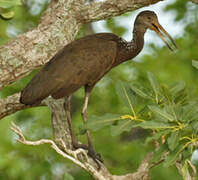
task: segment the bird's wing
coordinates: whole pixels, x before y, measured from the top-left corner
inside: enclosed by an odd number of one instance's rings
[[[114,41],[109,41],[93,36],[91,39],[89,36],[84,38],[77,40],[69,44],[62,50],[53,57],[44,67],[30,82],[21,93],[21,97],[20,101],[25,104],[33,104],[39,102],[48,96],[51,95],[56,98],[58,98],[69,95],[79,88],[84,85],[93,83],[102,77],[107,70],[109,70],[116,57],[117,45]]]

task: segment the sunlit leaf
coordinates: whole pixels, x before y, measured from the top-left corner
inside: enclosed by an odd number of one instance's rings
[[[134,127],[141,127],[145,129],[166,129],[170,128],[170,125],[167,123],[152,121],[147,121],[134,125]]]
[[[168,146],[171,151],[172,151],[178,146],[180,138],[179,132],[177,131],[172,133],[171,133],[170,137],[169,135],[167,142],[168,140]]]
[[[133,84],[129,87],[131,87],[133,91],[141,97],[147,99],[152,99],[152,97],[151,97],[139,88],[134,84]]]
[[[198,133],[198,122],[196,121],[192,123],[192,127],[195,133]]]
[[[157,106],[153,106],[155,105],[151,106],[148,106],[149,108],[152,112],[161,116],[169,121],[173,121],[174,119],[174,117],[168,113],[163,109],[162,109]]]
[[[190,103],[182,107],[183,111],[183,113],[182,120],[186,122],[191,122],[195,120],[197,123],[198,117],[198,110],[197,106],[198,106],[197,102],[193,101],[192,102],[188,102]]]
[[[116,125],[112,126],[111,127],[111,135],[114,136],[120,135],[122,132],[126,131],[130,131],[133,126],[134,122],[131,120],[121,120],[123,121],[119,121],[119,123],[115,126]]]
[[[154,135],[147,137],[145,144],[146,143],[148,143],[152,141],[157,140],[161,138],[161,136],[166,135],[170,133],[170,130],[166,130],[158,132],[157,131]]]
[[[186,160],[181,170],[183,174],[183,176],[185,180],[190,180],[191,179],[189,171],[189,165],[187,161],[188,160]]]
[[[154,92],[155,92],[156,99],[157,103],[159,100],[158,97],[159,99],[158,95],[159,96],[161,92],[161,88],[159,83],[156,79],[151,72],[147,72],[148,79],[152,87]]]
[[[175,95],[184,89],[186,85],[184,81],[180,81],[174,85],[170,90],[170,92],[174,95]]]
[[[158,162],[161,158],[162,160],[162,156],[166,151],[167,153],[167,146],[165,144],[162,144],[154,151],[154,155],[152,159],[152,162]]]
[[[74,180],[74,177],[68,173],[66,172],[65,172],[62,178],[64,179],[62,180]]]
[[[125,105],[130,109],[134,116],[135,114],[135,101],[136,97],[134,96],[136,96],[132,90],[131,90],[129,86],[128,87],[125,83],[121,82],[118,82],[116,85],[116,91],[119,96]]]
[[[1,16],[7,19],[9,19],[13,17],[15,13],[13,12],[15,11],[8,11],[10,12],[1,13]]]
[[[8,9],[6,8],[11,8],[18,5],[22,5],[22,4],[21,0],[0,0],[0,7],[3,8]]]
[[[197,70],[198,68],[198,61],[194,60],[192,60],[192,66],[196,68]]]
[[[92,116],[92,117],[87,120],[89,121],[85,124],[84,128],[86,129],[90,129],[94,131],[95,131],[104,127],[112,124],[116,121],[121,120],[121,116],[116,114],[106,114],[103,116],[99,116],[101,117],[96,116]]]
[[[182,145],[178,146],[174,151],[169,152],[169,153],[165,160],[164,165],[166,167],[170,166],[174,164],[178,158],[179,154],[181,153],[180,150],[182,147]]]

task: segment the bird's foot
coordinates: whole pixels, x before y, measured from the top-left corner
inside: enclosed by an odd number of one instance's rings
[[[91,157],[96,164],[97,164],[98,170],[101,168],[101,163],[102,163],[104,162],[100,154],[95,151],[93,147],[90,147],[84,144],[74,143],[73,145],[74,149],[76,149],[80,148],[84,149],[88,151],[88,153],[87,153],[89,157]]]
[[[90,156],[94,161],[97,165],[99,171],[101,167],[101,162],[103,165],[104,161],[99,153],[96,152],[93,147],[88,147],[88,156]]]

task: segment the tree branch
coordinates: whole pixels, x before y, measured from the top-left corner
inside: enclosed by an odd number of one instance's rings
[[[192,2],[196,4],[198,4],[198,0],[189,0]]]
[[[4,117],[11,114],[15,113],[17,111],[28,108],[32,107],[36,107],[34,106],[27,106],[23,104],[22,105],[19,101],[20,95],[21,94],[17,93],[13,95],[3,99],[0,99],[0,120]],[[38,106],[46,106],[46,104],[44,103],[42,103]]]
[[[152,4],[154,4],[160,1],[165,1],[163,0],[106,0],[105,2],[91,3],[89,5],[83,6],[81,7],[80,11],[76,11],[76,18],[78,21],[79,22],[84,23],[88,23],[99,20],[104,19],[110,18],[116,16],[118,16],[124,13],[138,9],[142,7],[148,6]]]
[[[98,171],[97,166],[93,165],[93,161],[87,156],[87,152],[85,150],[81,149],[76,150],[72,151],[72,150],[67,148],[65,142],[60,139],[62,149],[60,149],[59,145],[58,147],[54,141],[47,139],[43,139],[36,141],[30,141],[25,138],[21,130],[16,124],[12,123],[11,129],[14,133],[18,135],[19,137],[17,141],[23,144],[29,145],[36,146],[43,144],[50,144],[53,149],[59,154],[63,157],[70,160],[74,163],[88,172],[97,180],[144,180],[148,180],[149,178],[148,172],[149,170],[149,162],[151,158],[153,155],[153,153],[149,154],[142,162],[138,169],[138,171],[132,174],[128,174],[121,176],[114,175],[110,174],[106,168],[102,163],[101,165],[101,169],[99,170]]]

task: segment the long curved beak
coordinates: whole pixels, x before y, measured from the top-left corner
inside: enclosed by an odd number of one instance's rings
[[[160,37],[171,51],[174,51],[171,47],[166,40],[164,36],[165,34],[173,44],[175,47],[176,48],[178,48],[174,40],[173,39],[159,23],[154,23],[156,24],[152,23],[152,30],[154,30]],[[163,31],[164,35],[162,34]]]

